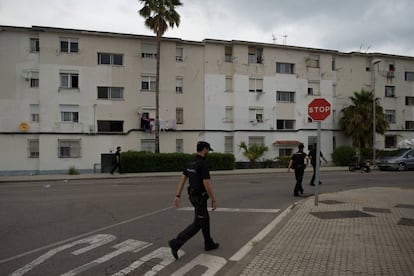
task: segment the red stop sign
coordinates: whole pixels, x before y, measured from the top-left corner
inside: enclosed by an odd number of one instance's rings
[[[324,98],[316,98],[311,101],[308,106],[308,116],[314,121],[322,121],[326,119],[331,113],[331,104]]]

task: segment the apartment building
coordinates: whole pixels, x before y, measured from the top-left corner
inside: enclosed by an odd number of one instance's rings
[[[247,161],[238,147],[241,142],[263,144],[269,148],[265,158],[273,159],[278,156],[291,155],[300,142],[308,146],[316,141],[316,123],[310,121],[307,115],[307,104],[316,97],[324,97],[332,103],[332,114],[322,124],[322,151],[330,160],[330,154],[338,146],[351,144],[351,140],[340,133],[338,123],[342,108],[350,104],[349,97],[356,91],[374,89],[390,123],[390,128],[384,136],[376,135],[376,148],[396,148],[401,141],[414,138],[414,58],[382,54],[346,53],[329,50],[240,41],[225,41],[209,39],[199,42],[164,37],[161,48],[160,123],[163,130],[160,135],[160,152],[193,152],[196,140],[205,139],[212,143],[217,152],[232,152],[238,161]],[[107,153],[122,144],[124,150],[154,150],[153,119],[155,115],[155,92],[156,46],[154,37],[134,35],[40,27],[25,28],[1,26],[0,31],[0,79],[2,84],[0,96],[0,139],[1,151],[7,158],[0,161],[0,174],[54,173],[66,172],[71,165],[82,171],[91,171],[99,165],[101,153]]]

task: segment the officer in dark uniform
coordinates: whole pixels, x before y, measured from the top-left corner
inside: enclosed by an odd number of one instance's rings
[[[292,156],[288,166],[288,172],[290,172],[290,169],[293,168],[295,172],[296,185],[295,186],[294,191],[294,195],[295,197],[299,196],[299,191],[302,195],[303,193],[302,181],[303,179],[304,171],[309,162],[306,153],[304,153],[303,148],[304,150],[304,146],[303,144],[299,144],[298,148],[298,152],[294,153]]]
[[[210,144],[204,141],[199,141],[197,144],[197,154],[195,158],[188,163],[180,179],[174,201],[175,207],[179,207],[181,193],[184,187],[185,182],[189,179],[189,185],[188,189],[189,199],[195,209],[195,215],[193,223],[188,226],[173,239],[168,242],[172,253],[176,260],[178,257],[178,250],[201,229],[204,240],[204,247],[206,251],[217,249],[220,244],[214,242],[210,234],[210,226],[209,215],[207,207],[207,202],[210,197],[212,210],[216,210],[216,202],[213,190],[210,184],[210,175],[206,160],[205,159],[209,152],[212,151]]]

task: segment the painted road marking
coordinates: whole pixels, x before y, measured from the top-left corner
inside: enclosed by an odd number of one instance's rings
[[[131,239],[129,239],[125,241],[114,246],[112,247],[118,250],[115,250],[115,251],[105,255],[91,262],[78,267],[66,273],[62,274],[62,276],[74,276],[86,270],[98,265],[106,262],[110,260],[115,257],[127,252],[138,252],[143,249],[151,245],[151,243],[144,242],[138,241]]]
[[[79,254],[79,252],[83,253],[110,242],[115,240],[115,236],[111,235],[103,234],[99,234],[101,235],[96,235],[83,239],[55,248],[42,255],[30,263],[12,273],[11,276],[19,276],[24,274],[53,256],[60,252],[72,247],[76,245],[85,244],[90,244],[90,245],[82,249],[77,250],[72,253],[76,254],[74,253]]]
[[[151,261],[151,264],[158,260],[162,260],[158,264],[154,265],[151,270],[147,272],[144,276],[151,276],[155,275],[164,268],[175,261],[175,259],[171,253],[171,249],[166,247],[162,247],[158,249],[147,255],[132,263],[132,264],[111,276],[122,276],[127,275],[132,272],[146,262]],[[178,252],[179,257],[181,257],[186,253],[180,249]]]
[[[4,259],[0,260],[0,264],[20,258],[30,254],[34,253],[62,244],[78,239],[104,231],[121,225],[136,221],[168,210],[174,208],[172,207],[173,206],[169,207],[158,210],[139,216],[126,220],[122,221],[118,223],[103,227],[92,231],[75,236],[58,242],[54,243],[35,249]]]
[[[201,254],[172,274],[170,275],[173,276],[181,276],[188,272],[192,269],[197,266],[202,266],[207,267],[207,271],[201,275],[204,276],[212,276],[220,270],[227,262],[223,257],[214,256],[205,254]]]
[[[244,212],[263,213],[276,213],[280,212],[280,209],[260,209],[242,208],[216,208],[214,212]],[[194,207],[185,207],[181,208],[179,208],[176,210],[183,211],[194,211]]]
[[[262,240],[283,218],[290,212],[293,207],[293,205],[291,205],[279,215],[271,222],[261,231],[252,239],[237,252],[228,260],[233,261],[240,261],[254,246],[256,244]]]

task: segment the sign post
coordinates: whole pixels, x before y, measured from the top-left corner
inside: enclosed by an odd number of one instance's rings
[[[331,113],[331,103],[324,98],[316,98],[311,101],[308,106],[308,115],[312,120],[317,122],[317,146],[314,150],[316,151],[315,170],[315,183],[316,181],[315,188],[315,206],[317,206],[319,199],[318,200],[319,194],[319,182],[320,176],[319,178],[320,164],[320,156],[321,134],[321,122],[325,120]]]

